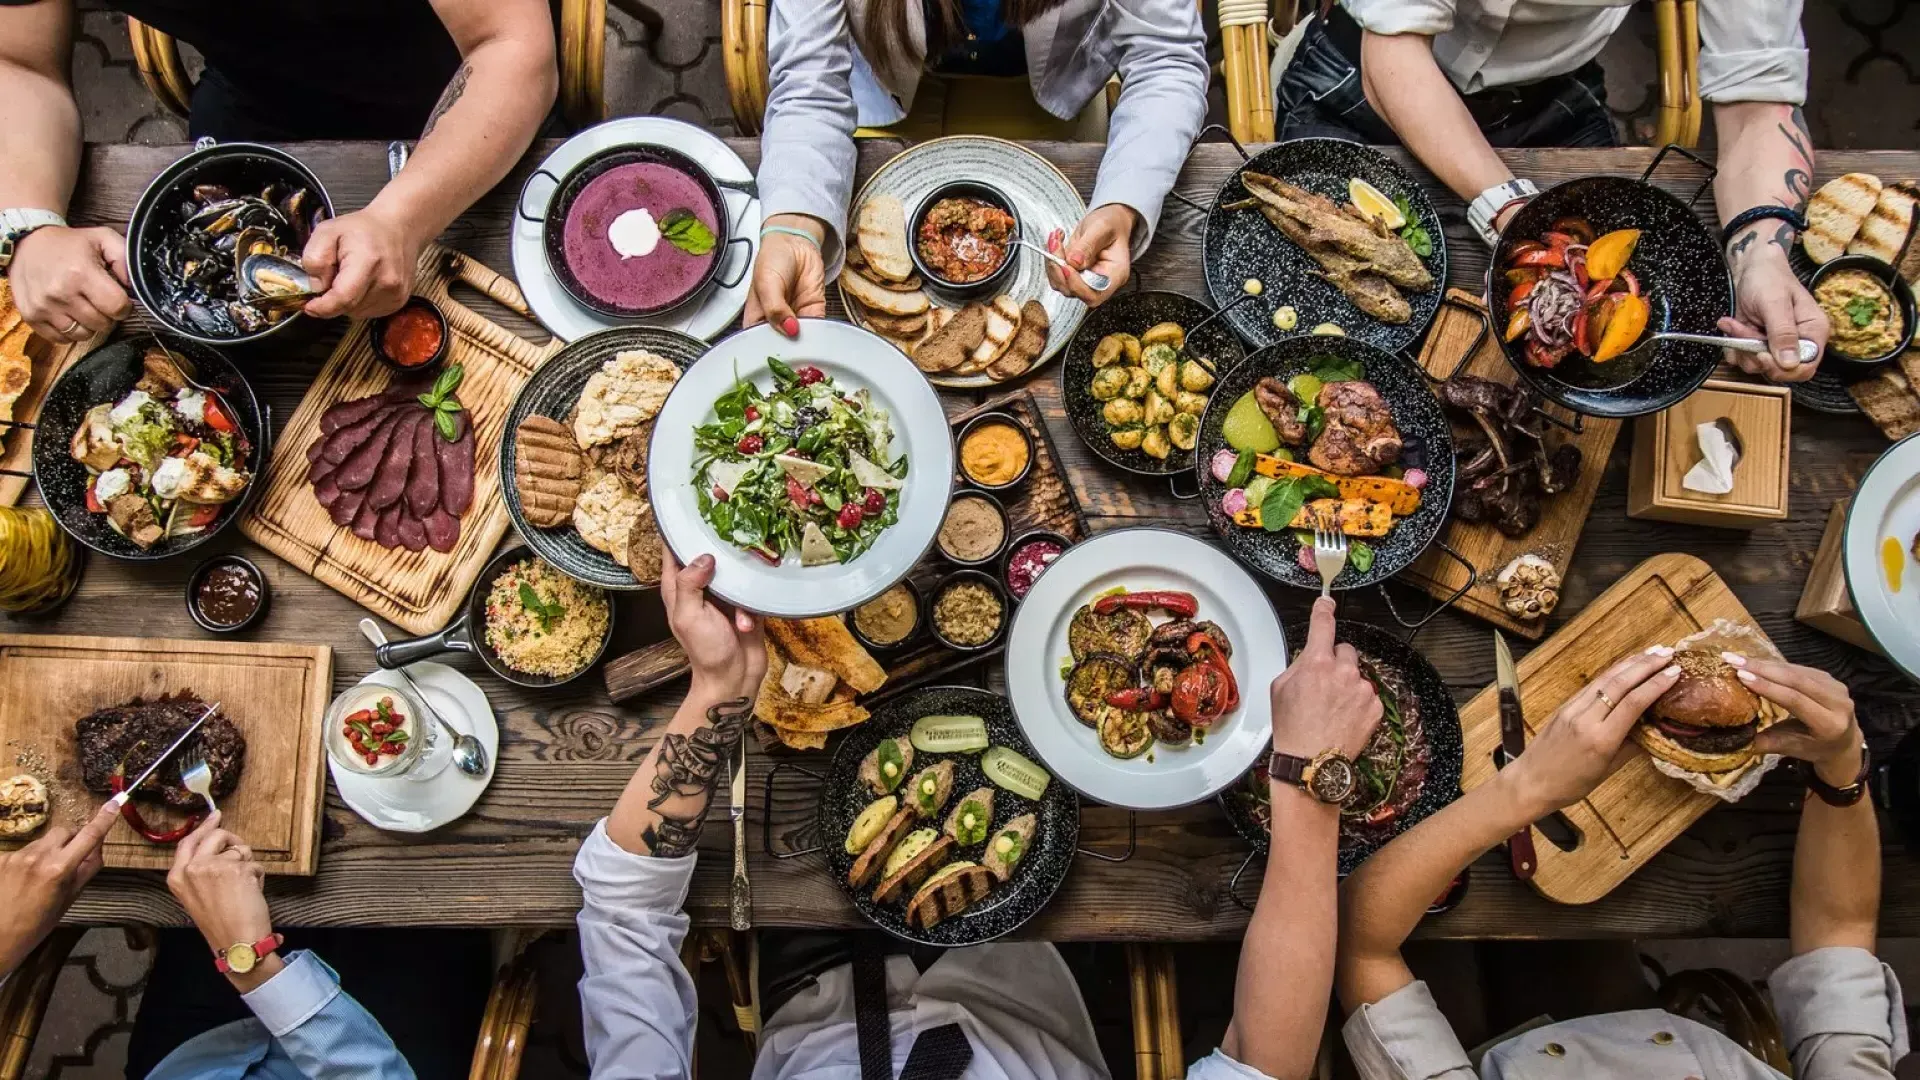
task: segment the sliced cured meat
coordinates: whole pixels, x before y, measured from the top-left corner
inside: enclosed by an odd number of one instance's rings
[[[440,503],[449,513],[457,517],[464,514],[471,506],[474,492],[475,470],[475,456],[473,428],[464,410],[455,416],[460,432],[457,440],[450,444],[443,439],[436,442],[440,483]]]
[[[341,493],[336,483],[329,476],[314,481],[314,492],[316,500],[324,507],[330,509],[338,499]]]
[[[344,461],[332,475],[336,483],[344,490],[363,490],[371,485],[398,427],[406,422],[403,414],[397,419],[390,417]]]
[[[442,507],[436,506],[424,519],[424,528],[428,543],[435,550],[443,553],[452,552],[460,534],[460,521]]]
[[[412,461],[405,488],[405,498],[410,511],[425,522],[441,502],[441,481],[436,444],[445,443],[433,421],[427,420],[415,425],[412,447]]]
[[[379,509],[383,509],[400,499],[404,492],[413,461],[414,433],[427,416],[425,409],[415,409],[404,413],[395,424],[391,438],[383,448],[369,497]]]
[[[334,524],[343,527],[351,525],[356,518],[365,498],[365,491],[343,490],[329,508],[330,518]]]
[[[322,455],[325,445],[325,439],[318,439],[309,445],[306,451],[307,462],[311,465],[321,460]]]
[[[374,541],[383,547],[391,549],[400,546],[399,531],[403,510],[402,505],[396,504],[380,511],[375,530]]]
[[[316,486],[330,477],[337,471],[338,466],[323,459],[323,458],[309,463],[308,482]]]
[[[323,435],[331,434],[341,428],[363,420],[389,403],[383,395],[374,395],[333,405],[323,412],[320,422],[320,430]]]
[[[371,506],[371,502],[363,502],[352,523],[351,530],[354,535],[366,540],[374,540],[376,536],[376,524],[380,512]]]
[[[383,427],[399,409],[399,405],[391,405],[355,423],[341,428],[328,437],[322,451],[322,459],[336,464],[342,463]]]
[[[398,535],[401,543],[408,551],[417,552],[424,550],[427,545],[427,536],[424,523],[404,511],[403,507],[398,529]]]

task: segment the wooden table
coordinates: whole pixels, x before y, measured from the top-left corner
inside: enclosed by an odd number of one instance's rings
[[[423,837],[384,833],[364,823],[330,793],[318,877],[267,884],[279,924],[560,925],[571,923],[580,899],[569,868],[579,842],[609,808],[679,700],[678,685],[617,708],[593,677],[557,694],[509,687],[469,662],[501,721],[500,764],[491,788],[466,819]],[[1920,693],[1883,662],[1796,623],[1791,615],[1833,499],[1847,495],[1886,443],[1864,419],[1796,414],[1792,519],[1749,534],[1626,519],[1627,438],[1619,440],[1556,616],[1558,625],[1630,567],[1658,551],[1692,551],[1715,566],[1791,658],[1839,673],[1852,685],[1866,727],[1881,748],[1920,719]],[[1555,906],[1514,880],[1497,854],[1481,859],[1460,908],[1421,927],[1429,937],[1784,936],[1798,794],[1775,781],[1740,806],[1714,811],[1617,892],[1591,907]],[[1053,904],[1024,930],[1031,937],[1189,940],[1239,937],[1247,917],[1224,893],[1246,850],[1212,802],[1176,812],[1140,815],[1137,853],[1125,864],[1079,860]],[[197,637],[180,599],[192,558],[154,566],[94,559],[74,600],[50,619],[6,626],[50,632]],[[1163,486],[1106,469],[1086,452],[1063,415],[1055,365],[1031,380],[1094,530],[1154,520],[1207,534],[1200,507],[1171,499]],[[255,549],[277,596],[256,640],[323,641],[334,646],[336,691],[373,668],[370,650],[355,629],[360,607]],[[857,917],[813,858],[776,863],[758,850],[766,757],[751,758],[750,832],[755,919],[761,926],[858,926]],[[123,227],[142,188],[183,147],[90,146],[74,219]],[[78,922],[184,922],[158,874],[102,873],[69,914]],[[1170,201],[1155,242],[1134,269],[1147,286],[1203,296],[1199,214]],[[1421,633],[1420,644],[1462,701],[1493,679],[1487,626],[1448,612]],[[321,176],[342,211],[364,206],[387,177],[383,146],[317,143],[292,149]],[[281,418],[290,414],[341,331],[328,325],[252,366],[255,384]],[[447,241],[506,273],[512,199],[543,148],[451,229]],[[1545,183],[1592,173],[1639,174],[1650,153],[1626,150],[1510,153],[1517,172]],[[730,836],[721,797],[688,905],[698,924],[725,925]],[[1920,935],[1920,865],[1889,837],[1882,934]],[[1448,228],[1454,283],[1476,288],[1488,252],[1466,229],[1463,206],[1428,179]],[[1231,145],[1210,143],[1196,151],[1178,186],[1204,205],[1239,159]],[[1826,153],[1819,179],[1850,170],[1920,177],[1920,153]],[[664,635],[658,601],[651,596],[625,599],[618,653]],[[1083,812],[1082,843],[1110,852],[1126,845],[1126,814],[1092,805]],[[1045,143],[1036,147],[1090,192],[1102,146]],[[777,835],[797,837],[811,816],[813,793],[795,784],[772,810]],[[888,140],[861,143],[862,178],[900,148]],[[1305,616],[1307,593],[1274,589],[1284,619]],[[1663,168],[1674,190],[1691,192],[1698,174],[1684,162]],[[1379,600],[1367,595],[1348,605],[1352,615],[1387,624]],[[231,529],[213,549],[251,547]],[[950,410],[971,405],[974,395],[947,393]],[[740,153],[757,163],[757,143],[737,140]],[[973,677],[999,679],[995,663]]]

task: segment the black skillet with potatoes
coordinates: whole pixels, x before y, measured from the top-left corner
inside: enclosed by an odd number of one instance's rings
[[[928,945],[963,946],[994,940],[1020,927],[1050,902],[1072,863],[1078,839],[1079,797],[1062,782],[1046,777],[1004,697],[970,687],[928,687],[905,693],[883,704],[866,723],[849,730],[836,750],[821,791],[817,827],[831,874],[863,917],[898,938]],[[914,725],[925,717],[980,718],[988,747],[943,752],[912,748]],[[960,745],[977,745],[964,734],[973,726],[960,720],[942,726]],[[1027,788],[1044,778],[1040,799],[1029,798],[1012,788]],[[932,795],[922,795],[923,780],[931,780]],[[1008,833],[1025,838],[1001,842]]]
[[[1245,355],[1243,347],[1222,319],[1200,326],[1214,311],[1206,303],[1172,292],[1143,291],[1122,295],[1089,312],[1065,351],[1061,372],[1063,399],[1075,430],[1095,454],[1116,467],[1141,475],[1168,476],[1192,471],[1199,421],[1218,375],[1238,363]],[[1187,329],[1198,326],[1199,330],[1188,338]]]

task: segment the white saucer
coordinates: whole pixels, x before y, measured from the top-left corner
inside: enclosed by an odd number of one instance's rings
[[[730,245],[714,281],[700,294],[669,313],[649,319],[613,320],[574,301],[549,268],[542,237],[542,224],[522,217],[516,205],[511,244],[514,277],[537,319],[554,334],[568,342],[609,327],[635,325],[659,326],[710,340],[725,331],[743,311],[751,285],[751,260],[757,250],[762,220],[761,201],[740,191],[720,188],[734,236],[752,239],[752,245]],[[559,179],[590,156],[605,150],[637,144],[661,145],[688,155],[720,180],[754,181],[754,173],[722,139],[685,122],[659,117],[626,117],[603,122],[568,139],[543,161],[539,167]],[[554,181],[534,175],[520,195],[529,200],[542,200],[557,189]],[[542,201],[526,206],[529,214],[545,208]]]
[[[344,802],[370,824],[389,831],[418,833],[433,830],[465,815],[489,784],[497,758],[499,735],[497,721],[483,691],[471,679],[452,667],[432,662],[417,662],[408,668],[430,706],[458,730],[475,735],[487,752],[488,770],[486,777],[471,777],[450,766],[429,780],[415,780],[406,775],[373,777],[345,770],[328,757],[329,770]],[[404,686],[405,681],[400,672],[382,669],[369,674],[360,685]]]

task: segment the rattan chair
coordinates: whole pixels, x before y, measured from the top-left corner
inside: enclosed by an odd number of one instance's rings
[[[24,1076],[34,1041],[50,1000],[58,973],[84,931],[76,927],[59,927],[35,949],[0,989],[0,1080],[20,1080]]]
[[[1652,957],[1642,956],[1642,962],[1655,977],[1657,998],[1667,1012],[1701,1021],[1719,1030],[1758,1059],[1783,1075],[1792,1076],[1793,1068],[1779,1020],[1766,996],[1755,986],[1729,970],[1717,968],[1688,970],[1669,974]]]
[[[560,72],[559,103],[563,116],[574,126],[588,126],[605,118],[604,76],[607,0],[560,0],[557,51]],[[142,81],[165,108],[182,117],[189,115],[193,86],[173,37],[133,18],[126,19],[133,56]]]

